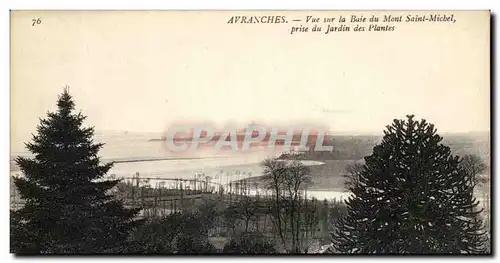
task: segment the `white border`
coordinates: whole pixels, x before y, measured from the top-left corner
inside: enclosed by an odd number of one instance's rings
[[[393,9],[491,9],[495,4],[495,0],[449,1],[424,0],[416,1],[380,0],[379,1],[363,0],[337,1],[321,0],[298,1],[294,0],[284,1],[255,0],[231,1],[214,0],[210,1],[202,0],[166,1],[144,0],[139,1],[131,0],[86,0],[73,1],[57,0],[46,0],[42,1],[32,0],[26,1],[7,1],[8,8],[13,9],[143,9],[246,9],[341,9],[345,10],[352,9],[383,9],[381,10]]]
[[[410,1],[386,0],[357,0],[343,1],[311,0],[298,1],[292,0],[285,1],[253,0],[238,1],[224,0],[188,0],[172,2],[164,1],[142,0],[135,1],[125,0],[80,0],[76,1],[60,0],[50,0],[46,1],[38,0],[23,1],[5,0],[1,2],[0,17],[1,25],[0,29],[1,43],[1,71],[0,75],[2,86],[0,98],[1,118],[2,123],[1,136],[1,165],[4,176],[3,190],[4,198],[0,198],[2,203],[0,228],[1,246],[2,254],[9,260],[34,260],[39,261],[70,260],[66,257],[32,258],[15,258],[9,254],[9,215],[7,211],[9,199],[7,196],[9,192],[8,176],[10,151],[8,146],[10,141],[9,136],[10,127],[9,80],[9,9],[15,10],[24,9],[52,9],[56,10],[75,9],[95,10],[100,9],[112,10],[121,9],[129,10],[162,9],[277,9],[295,10],[300,9],[341,9],[345,10],[362,9],[376,9],[380,10],[397,9],[451,9],[455,10],[470,9],[489,9],[498,14],[500,1],[490,0],[457,1],[415,0]],[[170,258],[158,257],[152,260],[184,260],[208,260],[212,261],[227,260],[241,260],[256,259],[252,257],[182,258]],[[350,259],[336,257],[332,258],[324,257],[319,258],[299,257],[272,257],[265,259],[261,258],[257,260],[265,260],[269,261],[322,259],[343,261]],[[85,262],[131,260],[136,261],[151,260],[152,258],[94,258],[78,258],[74,257],[70,259],[80,260]],[[403,258],[371,258],[356,258],[355,260],[367,259],[372,260],[399,260]],[[455,258],[425,258],[430,261],[455,260]],[[495,250],[498,254],[498,240],[496,240]],[[498,66],[492,74],[498,75]],[[498,35],[498,27],[495,27],[495,35]],[[498,174],[495,168],[494,175]],[[495,111],[495,117],[499,113]]]

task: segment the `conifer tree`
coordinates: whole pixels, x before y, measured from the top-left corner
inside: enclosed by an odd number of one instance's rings
[[[114,200],[109,192],[120,180],[106,180],[102,177],[112,168],[113,163],[102,164],[97,154],[104,144],[94,142],[92,138],[95,130],[91,127],[81,127],[86,117],[79,113],[74,113],[74,101],[66,88],[57,101],[57,111],[48,113],[47,118],[43,119],[37,127],[37,134],[33,135],[32,142],[26,143],[26,148],[34,155],[30,157],[17,157],[16,162],[22,172],[22,176],[14,177],[14,182],[21,196],[26,202],[23,208],[16,211],[11,211],[11,253],[108,253],[119,252],[123,247],[130,230],[142,222],[135,218],[140,209],[126,209],[119,200]]]
[[[424,120],[416,121],[411,114],[407,120],[395,120],[391,126],[387,126],[382,142],[373,148],[373,153],[365,158],[365,162],[359,175],[359,181],[349,188],[353,195],[346,201],[347,214],[336,221],[333,236],[333,252],[342,253],[484,253],[486,244],[483,223],[479,216],[480,212],[473,191],[474,185],[473,178],[464,170],[459,157],[452,155],[449,147],[441,144],[442,138],[436,134],[436,128]]]

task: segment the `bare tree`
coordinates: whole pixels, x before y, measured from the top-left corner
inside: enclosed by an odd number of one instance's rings
[[[279,237],[284,248],[287,249],[287,244],[285,236],[287,231],[286,224],[286,217],[284,213],[282,213],[282,204],[280,194],[282,191],[283,179],[286,174],[286,166],[284,162],[279,161],[275,159],[267,159],[263,161],[262,165],[264,169],[263,176],[268,179],[268,189],[272,191],[273,195],[273,202],[272,206],[269,211],[274,225],[275,230],[275,234]]]
[[[288,214],[291,226],[292,238],[292,253],[300,253],[305,244],[301,244],[301,214],[303,209],[302,204],[301,192],[306,190],[307,185],[310,181],[310,169],[298,160],[293,160],[288,165],[288,172],[284,179],[285,195],[281,197],[289,203]]]
[[[350,189],[359,183],[360,174],[363,168],[363,164],[358,162],[354,162],[347,165],[345,169],[345,173],[343,174],[344,186],[344,190],[346,191],[350,191]]]
[[[271,210],[271,215],[275,228],[275,232],[279,237],[285,250],[291,253],[300,253],[306,245],[302,243],[301,226],[303,210],[304,197],[302,193],[305,193],[307,186],[310,182],[309,175],[309,168],[300,161],[296,159],[286,161],[273,159],[264,160],[264,174],[267,178],[269,183],[268,186],[273,192],[273,206]],[[289,238],[291,239],[291,244],[287,243]]]
[[[486,227],[488,235],[490,235],[490,194],[489,196],[490,190],[489,175],[482,174],[487,170],[488,167],[479,156],[472,154],[467,154],[462,157],[461,165],[467,173],[474,186],[485,187],[477,191],[478,189],[474,190],[482,194],[483,213],[485,217]]]
[[[467,154],[463,156],[461,163],[462,166],[466,171],[472,179],[475,185],[482,183],[488,182],[488,178],[485,177],[481,177],[481,174],[487,169],[487,165],[483,162],[481,158],[476,155],[472,154]]]
[[[301,226],[301,239],[300,243],[302,244],[302,249],[304,253],[307,253],[309,249],[309,241],[317,237],[316,232],[319,222],[319,209],[317,199],[313,198],[312,200],[305,199],[303,203],[304,203],[304,207],[302,209],[304,216],[303,222]]]

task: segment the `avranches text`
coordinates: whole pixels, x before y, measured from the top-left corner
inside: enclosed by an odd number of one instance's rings
[[[254,23],[271,23],[278,24],[285,23],[289,22],[287,21],[285,16],[231,16],[227,22],[229,24],[234,24],[241,23],[239,24]]]

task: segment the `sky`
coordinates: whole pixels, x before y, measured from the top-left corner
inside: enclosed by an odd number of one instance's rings
[[[304,21],[296,23],[291,19],[303,19],[308,15],[324,18],[352,15],[352,11],[323,12],[259,11],[232,12],[170,11],[12,11],[11,16],[11,143],[27,139],[46,112],[54,110],[58,94],[68,85],[76,103],[76,108],[88,116],[87,123],[101,130],[148,132],[161,132],[173,122],[208,122],[221,126],[230,123],[242,125],[255,121],[272,126],[306,121],[328,126],[333,132],[379,133],[396,118],[411,114],[435,124],[439,132],[487,131],[490,126],[489,12],[453,12],[457,23],[397,23],[394,32],[369,32],[309,33],[289,34],[291,24],[306,25]],[[289,24],[228,24],[229,17],[239,15],[286,15]],[[413,11],[391,13],[394,15],[425,14]],[[356,12],[357,15],[371,16],[372,12]],[[34,18],[40,18],[41,23],[33,25]]]

